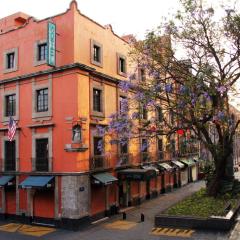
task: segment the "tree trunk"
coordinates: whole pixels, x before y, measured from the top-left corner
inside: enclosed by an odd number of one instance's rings
[[[224,193],[224,189],[228,189],[229,188],[225,186],[228,184],[232,185],[230,184],[232,183],[234,179],[233,162],[233,153],[232,146],[231,145],[227,146],[224,152],[227,153],[222,156],[216,156],[214,159],[215,167],[215,171],[207,185],[207,193],[209,196],[213,196],[215,197],[219,194]]]

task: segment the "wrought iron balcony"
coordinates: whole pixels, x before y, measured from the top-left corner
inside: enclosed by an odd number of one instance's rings
[[[38,172],[48,172],[52,170],[52,158],[33,158],[31,159],[32,161],[32,166],[36,166],[33,169]]]
[[[90,170],[98,170],[105,169],[110,167],[109,163],[109,159],[106,156],[102,155],[95,155],[97,156],[93,156],[91,159],[90,164]]]
[[[151,158],[148,152],[142,152],[140,153],[141,159],[141,163],[144,163],[152,161],[151,160]]]
[[[2,170],[11,172],[12,171],[16,171],[17,167],[16,168],[17,163],[19,160],[17,157],[15,160],[9,159],[1,159],[0,164],[0,169]],[[4,165],[4,169],[3,167]]]
[[[117,164],[116,166],[118,167],[123,166],[127,166],[131,164],[132,162],[132,155],[128,153],[123,153],[118,155]]]

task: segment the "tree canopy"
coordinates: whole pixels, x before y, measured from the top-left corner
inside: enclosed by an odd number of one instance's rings
[[[131,138],[142,136],[152,138],[163,134],[169,138],[178,131],[191,131],[204,145],[211,154],[214,162],[215,169],[208,186],[209,194],[216,195],[221,187],[221,181],[230,181],[233,177],[233,138],[239,123],[232,113],[229,103],[229,94],[237,94],[235,84],[240,76],[240,15],[238,10],[221,7],[221,16],[211,7],[205,5],[199,0],[180,0],[182,7],[171,21],[163,23],[154,31],[148,32],[144,40],[138,41],[132,38],[130,56],[133,64],[136,68],[129,75],[129,81],[120,81],[119,86],[122,91],[128,94],[128,98],[122,100],[121,111],[110,116],[109,126],[104,130],[115,135],[117,141],[123,142]],[[217,134],[217,140],[213,141],[210,128],[214,128]],[[179,59],[174,48],[181,52],[184,60]],[[142,122],[146,111],[150,112],[150,116]]]

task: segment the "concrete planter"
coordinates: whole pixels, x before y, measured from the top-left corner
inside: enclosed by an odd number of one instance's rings
[[[229,230],[235,225],[239,210],[240,210],[240,201],[239,201],[236,208],[232,210],[229,211],[226,215],[227,216],[212,216],[208,218],[195,217],[189,216],[176,216],[163,214],[159,214],[155,216],[155,227],[163,227],[161,226],[168,227],[178,227],[198,229],[211,230],[224,230],[228,231]]]

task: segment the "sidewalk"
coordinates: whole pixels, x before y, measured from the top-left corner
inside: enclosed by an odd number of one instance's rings
[[[191,183],[187,185],[172,192],[161,195],[154,199],[147,201],[136,207],[126,212],[127,214],[127,219],[128,219],[132,220],[132,218],[139,219],[140,221],[140,215],[142,212],[145,216],[145,219],[148,219],[153,225],[154,221],[154,218],[156,214],[161,212],[185,198],[205,186],[205,185],[204,181],[198,181],[200,182]]]
[[[122,220],[122,214],[117,215],[110,218],[108,220],[95,225],[78,233],[66,234],[63,231],[61,234],[62,239],[66,240],[70,240],[76,239],[77,235],[81,236],[81,240],[86,240],[90,239],[99,240],[110,240],[114,239],[121,240],[154,240],[159,239],[159,236],[154,236],[150,234],[151,231],[154,226],[154,218],[156,214],[164,210],[180,201],[205,186],[204,180],[199,182],[191,183],[176,190],[172,192],[160,195],[156,199],[149,200],[136,207],[126,210],[126,221],[130,228],[126,230],[121,230],[106,228],[106,225],[113,223],[114,224],[118,222],[118,220]],[[141,213],[143,213],[145,217],[144,222],[141,222]],[[201,240],[206,238],[197,237],[196,240]],[[161,239],[171,239],[166,237],[161,237]],[[173,240],[180,239],[178,238],[170,238]],[[216,239],[212,236],[208,239]],[[131,223],[135,227],[130,227]],[[51,240],[56,239],[52,237]],[[224,240],[227,238],[223,238]]]

